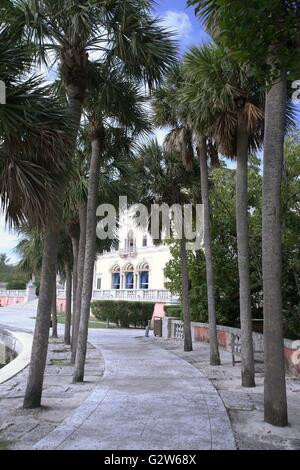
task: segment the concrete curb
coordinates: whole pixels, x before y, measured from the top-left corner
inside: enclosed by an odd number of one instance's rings
[[[0,337],[4,344],[14,350],[18,355],[15,359],[1,369],[0,370],[0,384],[5,382],[12,378],[20,372],[29,365],[30,361],[31,350],[33,338],[33,335],[24,332],[12,331],[6,329],[0,328]]]
[[[110,387],[102,384],[102,382],[105,378],[109,378],[115,376],[115,370],[113,364],[105,363],[105,370],[101,382],[79,407],[75,411],[72,415],[67,417],[61,424],[33,446],[33,450],[53,450],[57,449],[85,422],[101,403],[107,394]]]

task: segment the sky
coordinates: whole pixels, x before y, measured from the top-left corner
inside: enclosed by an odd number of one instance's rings
[[[203,42],[207,42],[209,38],[203,30],[199,21],[194,14],[194,8],[186,8],[186,0],[158,0],[155,5],[154,14],[161,18],[163,26],[168,29],[177,33],[178,41],[181,54],[193,45],[198,45]],[[18,240],[17,234],[8,230],[5,226],[4,216],[0,212],[0,253],[6,253],[12,263],[18,262],[18,258],[14,250]],[[163,130],[157,130],[156,135],[159,142],[162,143],[164,137],[166,132]]]

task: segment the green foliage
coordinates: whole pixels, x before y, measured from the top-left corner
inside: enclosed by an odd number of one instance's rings
[[[285,146],[285,150],[286,160],[283,173],[282,196],[282,222],[283,230],[282,251],[283,269],[282,282],[283,302],[284,324],[285,336],[291,338],[300,338],[300,245],[299,241],[300,237],[300,132],[297,132],[290,135],[286,141]]]
[[[8,282],[6,288],[8,290],[25,290],[26,288],[26,283],[24,281],[20,280],[12,280]]]
[[[239,319],[239,292],[235,211],[235,171],[223,166],[210,171],[210,194],[212,221],[212,239],[215,275],[217,320],[219,324],[236,325]],[[300,132],[288,135],[285,146],[285,162],[282,193],[283,263],[282,288],[283,294],[283,309],[285,336],[292,338],[300,338],[300,247],[299,243],[300,233]],[[253,318],[262,318],[263,309],[261,259],[261,190],[262,180],[260,160],[252,155],[249,164],[249,222],[250,268],[251,294]],[[205,261],[203,251],[188,253],[189,261],[190,295],[191,318],[195,321],[207,321],[207,302]],[[178,242],[174,241],[170,246],[172,257],[165,269],[165,275],[168,279],[166,286],[173,294],[181,295],[181,286],[179,252]]]
[[[14,282],[18,282],[25,286],[25,287],[8,287],[6,288],[15,289],[22,289],[26,287],[26,282],[27,281],[26,276],[22,276],[19,272],[18,274],[16,267],[10,264],[9,265],[9,260],[5,254],[0,254],[0,282],[9,283],[9,285]]]
[[[299,2],[276,0],[252,0],[248,2],[237,0],[188,0],[188,4],[196,6],[196,14],[203,20],[209,31],[218,41],[222,41],[228,47],[228,53],[233,54],[242,63],[251,64],[251,70],[252,74],[266,81],[283,66],[289,70],[289,79],[293,80],[299,78],[299,26]]]
[[[111,322],[115,323],[119,326],[127,328],[131,325],[135,327],[145,327],[152,316],[155,303],[150,302],[122,301],[106,300],[101,301],[95,301],[91,303],[92,313],[98,319],[105,322],[107,319]]]
[[[181,318],[182,316],[182,311],[180,306],[170,305],[165,305],[164,308],[165,315],[168,317],[177,317]]]

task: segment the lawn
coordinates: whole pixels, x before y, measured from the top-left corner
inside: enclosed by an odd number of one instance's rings
[[[106,328],[106,322],[97,320],[98,319],[90,319],[89,324],[89,328]],[[57,315],[58,323],[63,324],[65,323],[65,316],[60,314]],[[109,324],[109,328],[116,328],[116,326],[115,324],[110,322]]]
[[[89,328],[99,328],[101,329],[106,328],[106,322],[100,321],[95,319],[91,319],[89,322]],[[65,324],[65,316],[60,314],[58,314],[57,317],[58,323],[61,324]],[[116,328],[116,324],[110,322],[109,324],[109,328]],[[32,319],[36,319],[36,317],[31,317]]]

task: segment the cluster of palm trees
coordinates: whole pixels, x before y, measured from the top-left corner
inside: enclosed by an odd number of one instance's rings
[[[83,382],[95,256],[108,244],[96,240],[96,208],[100,201],[114,202],[121,193],[150,205],[154,203],[180,204],[202,202],[204,209],[204,247],[206,268],[211,366],[220,364],[216,319],[214,269],[211,237],[210,192],[210,170],[219,165],[219,154],[236,160],[236,220],[240,293],[240,316],[242,336],[242,386],[255,386],[250,293],[247,174],[249,154],[265,145],[263,222],[264,292],[268,310],[265,325],[266,421],[283,426],[287,421],[281,319],[279,292],[274,293],[270,269],[280,280],[280,236],[278,232],[280,175],[271,154],[282,150],[284,132],[293,121],[284,90],[285,83],[275,78],[269,90],[260,76],[252,73],[248,65],[231,53],[222,39],[219,1],[189,2],[196,5],[214,40],[211,44],[193,48],[178,61],[175,41],[151,14],[152,0],[77,1],[73,0],[8,0],[0,8],[0,46],[1,78],[7,86],[7,103],[0,106],[0,197],[7,221],[28,236],[19,244],[23,266],[30,274],[39,270],[41,281],[31,360],[24,402],[24,408],[40,407],[47,351],[51,310],[55,321],[56,272],[62,272],[66,280],[67,303],[64,341],[72,346],[73,382]],[[186,240],[184,235],[180,242],[185,352],[192,349],[189,304],[188,258]],[[137,147],[137,142],[151,131],[154,126],[168,127],[168,133],[162,147],[155,141]],[[36,72],[40,64],[55,71],[55,80],[49,83]],[[277,114],[276,105],[282,110],[280,126],[273,127]],[[150,98],[152,106],[152,116],[146,109]],[[275,307],[269,289],[279,303]],[[277,313],[273,319],[270,311],[274,306]],[[277,364],[270,357],[272,350]],[[274,210],[277,220],[271,220]]]
[[[220,364],[216,323],[214,273],[211,242],[208,157],[212,166],[218,165],[218,154],[237,160],[236,179],[236,222],[238,257],[241,339],[241,364],[242,386],[255,387],[254,355],[253,351],[249,261],[248,194],[248,160],[250,153],[264,148],[263,199],[263,271],[265,324],[264,328],[265,354],[265,420],[274,425],[287,425],[287,409],[283,349],[281,298],[280,184],[283,161],[283,136],[293,125],[293,110],[287,96],[286,72],[266,72],[265,76],[254,72],[246,61],[241,60],[236,50],[232,54],[227,42],[223,40],[222,17],[230,12],[230,2],[206,0],[189,2],[198,5],[197,10],[214,40],[211,44],[192,49],[173,68],[166,76],[162,86],[154,92],[153,105],[153,119],[156,125],[167,126],[169,130],[163,149],[156,147],[156,159],[160,161],[153,188],[154,201],[167,198],[169,203],[183,201],[180,192],[187,196],[187,184],[190,189],[195,170],[195,153],[198,157],[201,177],[201,197],[204,208],[204,250],[206,262],[210,351],[211,366]],[[185,329],[185,350],[192,350],[190,326],[187,260],[184,239],[181,240],[180,250],[182,285],[182,306]],[[178,173],[172,172],[174,155],[178,157],[190,178],[189,183],[183,176],[178,186]],[[156,144],[152,143],[148,150],[150,159]],[[160,181],[161,167],[165,169],[164,182]],[[296,10],[291,13],[287,5],[286,16],[292,17]],[[237,15],[241,10],[236,3],[234,11]],[[294,34],[292,29],[289,38],[290,45]]]
[[[111,2],[63,0],[36,1],[24,0],[17,2],[11,0],[0,7],[1,61],[4,72],[2,76],[7,88],[7,104],[1,107],[1,198],[8,222],[16,226],[25,226],[42,232],[41,281],[31,360],[24,402],[25,409],[40,406],[47,351],[50,318],[57,271],[57,256],[62,227],[71,235],[73,252],[72,263],[67,259],[66,278],[72,266],[73,274],[73,293],[72,358],[75,363],[73,381],[83,381],[94,262],[96,253],[96,208],[100,198],[122,191],[122,184],[137,136],[149,132],[150,125],[144,104],[148,93],[158,84],[174,60],[176,53],[175,43],[151,14],[152,1],[116,0]],[[38,64],[55,67],[57,79],[49,85],[36,75]],[[68,319],[70,308],[70,294],[68,300]],[[148,92],[142,93],[143,86]]]

